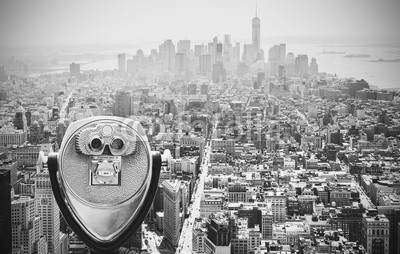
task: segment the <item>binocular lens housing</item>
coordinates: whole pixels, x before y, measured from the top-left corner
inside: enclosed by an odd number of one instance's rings
[[[97,150],[97,151],[103,148],[103,142],[97,137],[96,137],[92,139],[90,143],[91,148]]]
[[[98,252],[108,252],[118,247],[139,227],[151,206],[156,191],[161,163],[161,155],[157,152],[151,152],[147,138],[139,122],[128,119],[116,117],[93,117],[71,123],[68,128],[64,137],[58,153],[49,155],[48,163],[53,191],[60,209],[71,228],[78,234],[87,245]]]
[[[111,147],[114,149],[118,149],[116,150],[122,149],[122,148],[124,144],[125,143],[121,140],[123,139],[117,138],[113,140],[111,144]]]

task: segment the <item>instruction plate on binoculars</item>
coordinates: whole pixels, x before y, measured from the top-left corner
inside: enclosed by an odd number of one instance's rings
[[[101,156],[91,156],[91,163],[89,171],[90,183],[92,186],[101,185],[117,186],[121,185],[121,176],[120,172],[121,168],[121,156],[99,155]]]

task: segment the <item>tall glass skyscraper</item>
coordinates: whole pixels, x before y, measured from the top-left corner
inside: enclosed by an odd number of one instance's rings
[[[10,175],[10,171],[1,169],[0,172],[0,228],[1,250],[2,252],[7,253],[12,253],[12,245],[11,222],[11,192]]]
[[[255,16],[252,20],[252,39],[253,51],[255,55],[256,58],[257,56],[260,51],[260,20],[257,16],[257,7],[256,10]]]
[[[60,226],[60,211],[53,194],[51,186],[50,179],[47,167],[47,157],[40,153],[35,183],[35,193],[36,215],[38,215],[42,218],[43,222],[43,234],[47,237],[48,249],[49,253],[56,254],[60,254],[60,244],[59,240]]]

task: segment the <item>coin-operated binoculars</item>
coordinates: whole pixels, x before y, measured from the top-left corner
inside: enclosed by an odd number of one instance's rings
[[[118,117],[91,117],[71,123],[66,132],[60,147],[59,152],[50,154],[48,160],[48,165],[51,183],[55,198],[64,217],[71,228],[81,239],[85,243],[97,253],[109,253],[121,246],[140,226],[148,212],[153,201],[157,188],[161,165],[167,163],[170,159],[170,152],[163,156],[158,152],[151,152],[147,138],[140,123],[132,120]]]

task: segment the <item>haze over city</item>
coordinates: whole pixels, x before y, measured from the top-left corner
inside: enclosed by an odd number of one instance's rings
[[[363,41],[387,43],[399,41],[400,37],[398,30],[400,23],[400,2],[395,0],[351,0],[316,0],[300,1],[290,0],[276,1],[264,0],[253,1],[224,0],[214,1],[210,0],[198,1],[191,0],[151,1],[80,1],[76,0],[66,1],[54,1],[48,0],[26,1],[19,0],[13,1],[1,0],[0,5],[0,46],[16,47],[25,46],[100,43],[135,43],[143,47],[146,42],[161,42],[166,38],[175,40],[189,38],[193,41],[204,41],[214,36],[228,33],[245,42],[249,37],[248,25],[249,21],[248,17],[253,16],[257,5],[258,15],[263,21],[261,38],[289,38],[309,41],[315,39],[326,42],[359,42]]]

